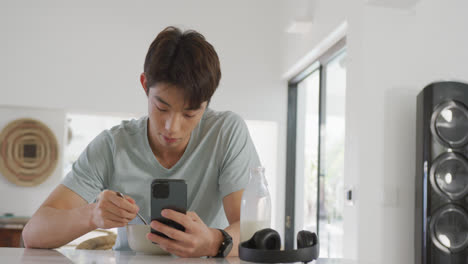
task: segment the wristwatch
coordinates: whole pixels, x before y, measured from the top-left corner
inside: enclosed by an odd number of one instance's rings
[[[215,257],[216,258],[226,257],[230,252],[233,246],[233,244],[232,237],[225,231],[221,229],[217,229],[222,233],[223,237],[223,241],[220,246],[217,254]]]

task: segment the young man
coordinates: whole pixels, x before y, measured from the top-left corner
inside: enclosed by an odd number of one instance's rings
[[[167,251],[181,257],[189,257],[238,255],[240,208],[242,193],[248,181],[249,168],[260,166],[259,159],[244,122],[239,116],[231,112],[216,112],[207,107],[209,102],[219,83],[221,74],[218,56],[213,48],[202,35],[194,31],[181,32],[178,28],[168,27],[159,34],[149,48],[140,80],[148,100],[148,115],[137,120],[125,121],[109,130],[104,131],[93,140],[75,163],[71,171],[57,188],[53,191],[27,224],[23,232],[23,239],[27,247],[42,248],[52,248],[59,247],[80,236],[97,228],[110,228],[119,227],[115,250],[129,250],[125,228],[127,223],[140,223],[135,213],[139,212],[150,221],[150,186],[153,179],[185,179],[188,189],[187,197],[188,211],[186,215],[170,210],[163,210],[162,215],[181,224],[187,229],[182,232],[156,221],[151,221],[151,227],[167,235],[171,240],[149,233],[146,238],[158,244]],[[123,192],[127,198],[122,200],[115,192]],[[231,236],[233,249],[228,246]]]

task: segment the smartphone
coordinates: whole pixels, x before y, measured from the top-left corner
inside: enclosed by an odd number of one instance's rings
[[[186,214],[187,206],[187,186],[185,180],[179,179],[156,179],[152,181],[151,188],[151,221],[156,220],[164,224],[172,227],[181,231],[185,231],[184,227],[178,223],[169,219],[165,218],[160,214],[163,209],[170,209]],[[165,234],[159,232],[151,228],[152,233],[163,237],[168,238]]]

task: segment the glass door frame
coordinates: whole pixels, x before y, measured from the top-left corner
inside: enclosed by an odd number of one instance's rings
[[[344,37],[330,48],[313,63],[302,71],[288,82],[287,138],[286,168],[285,205],[285,224],[284,228],[285,232],[285,249],[293,249],[296,234],[294,234],[295,226],[295,200],[296,178],[296,145],[297,123],[298,87],[299,83],[316,71],[318,70],[320,75],[319,94],[319,129],[318,134],[319,140],[318,145],[317,188],[317,210],[316,214],[317,220],[317,236],[319,236],[319,212],[320,208],[319,204],[321,191],[320,186],[320,179],[323,175],[321,168],[321,161],[324,157],[323,153],[322,144],[325,140],[326,116],[326,72],[324,68],[329,62],[346,50],[346,37]]]

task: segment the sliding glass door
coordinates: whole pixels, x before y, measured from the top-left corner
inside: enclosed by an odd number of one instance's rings
[[[342,257],[343,251],[343,214],[344,150],[345,122],[346,62],[345,39],[343,39],[322,56],[312,65],[289,82],[287,177],[286,196],[286,248],[294,247],[296,233],[301,230],[309,230],[318,233],[321,245],[320,257]]]

